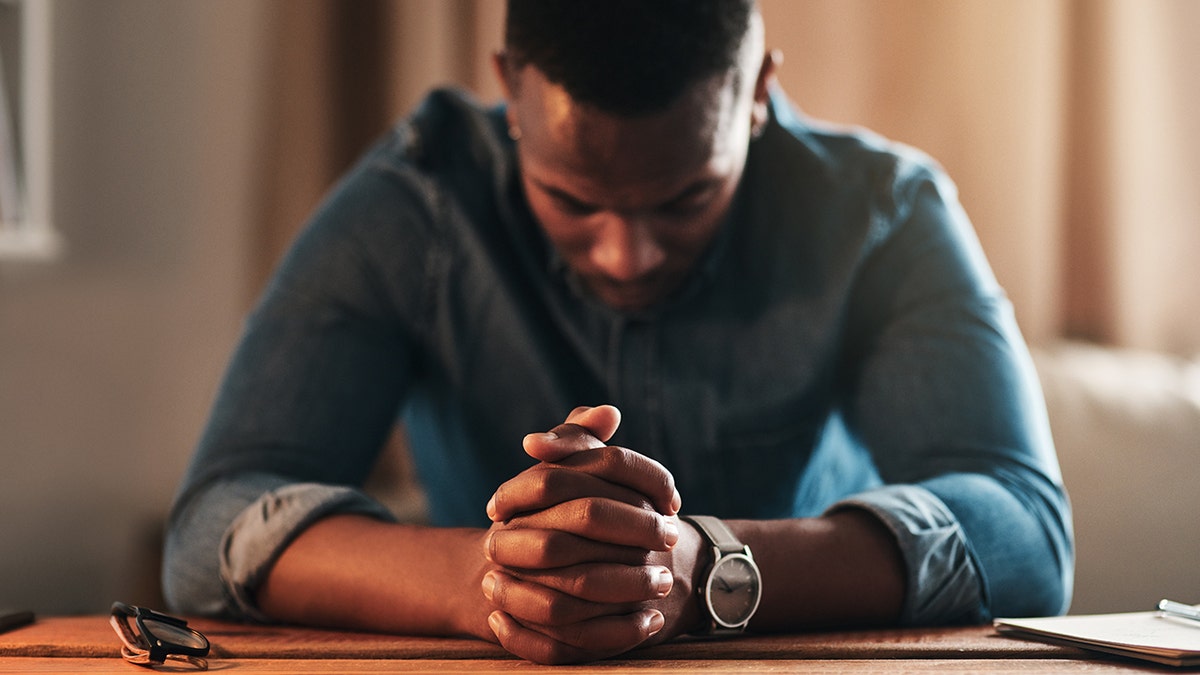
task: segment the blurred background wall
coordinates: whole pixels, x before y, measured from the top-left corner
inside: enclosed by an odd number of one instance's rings
[[[488,101],[498,99],[486,56],[500,44],[504,5],[498,0],[53,0],[53,216],[67,249],[51,263],[0,259],[0,606],[22,606],[46,613],[102,612],[112,600],[158,603],[156,551],[162,520],[204,420],[242,320],[277,258],[327,187],[358,153],[435,83],[459,83]],[[926,150],[948,168],[1031,343],[1050,352],[1065,338],[1145,355],[1182,368],[1200,351],[1200,313],[1193,308],[1200,280],[1191,263],[1199,255],[1200,81],[1191,71],[1200,59],[1200,4],[1186,0],[803,0],[762,0],[768,43],[786,55],[780,81],[791,97],[811,116],[868,127]],[[1067,479],[1120,486],[1132,466],[1151,466],[1174,484],[1195,485],[1197,435],[1183,432],[1171,454],[1089,453],[1091,438],[1063,458]],[[1159,599],[1115,594],[1082,566],[1076,607],[1096,611],[1140,609]],[[1088,511],[1079,523],[1081,560],[1131,548]],[[1200,509],[1191,490],[1166,517],[1190,547]],[[1184,386],[1176,367],[1174,405],[1194,420],[1200,381]],[[1123,493],[1116,512],[1138,511],[1147,495]],[[1139,553],[1126,551],[1121,564],[1138,565]]]

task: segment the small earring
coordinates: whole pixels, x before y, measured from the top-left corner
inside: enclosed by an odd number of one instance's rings
[[[751,136],[753,140],[761,137],[765,131],[769,118],[769,110],[765,103],[755,103],[752,115]]]
[[[515,125],[508,126],[508,135],[512,141],[519,141],[522,135],[519,126]]]

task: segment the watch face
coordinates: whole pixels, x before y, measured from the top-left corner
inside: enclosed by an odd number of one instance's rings
[[[731,554],[719,560],[709,577],[706,597],[711,611],[718,624],[728,628],[738,627],[747,622],[757,608],[761,595],[761,581],[759,571],[753,560],[743,554]]]

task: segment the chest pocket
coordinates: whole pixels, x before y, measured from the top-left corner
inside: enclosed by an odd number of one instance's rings
[[[781,518],[791,516],[796,493],[827,416],[828,398],[809,387],[780,387],[758,378],[726,387],[696,382],[689,390],[695,398],[696,409],[703,411],[701,436],[697,445],[695,482],[684,495],[685,510],[733,518]]]
[[[718,421],[713,458],[719,483],[713,490],[721,511],[731,517],[758,518],[777,518],[791,516],[796,495],[821,429],[824,415],[800,414],[794,411],[780,411],[773,415],[756,415],[754,419],[726,419]]]

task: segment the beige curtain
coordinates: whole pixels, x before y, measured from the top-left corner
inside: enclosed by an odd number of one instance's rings
[[[370,143],[381,136],[396,119],[411,109],[429,87],[452,83],[469,88],[488,102],[499,98],[487,57],[502,43],[503,2],[491,0],[269,0],[268,64],[261,225],[256,237],[252,298],[325,191]]]
[[[781,77],[794,99],[814,116],[866,125],[928,151],[941,161],[953,176],[995,270],[1014,301],[1023,330],[1036,342],[1064,336],[1189,354],[1200,351],[1200,313],[1191,309],[1200,287],[1192,262],[1200,253],[1200,159],[1200,80],[1195,71],[1200,59],[1200,3],[1189,0],[929,0],[827,0],[800,2],[764,0],[770,43],[781,46],[790,58]]]
[[[1066,206],[1060,226],[1064,233],[1065,327],[1073,332],[1103,341],[1188,354],[1200,353],[1200,272],[1200,113],[1200,3],[1189,0],[1110,0],[1075,4],[1071,28],[1072,102],[1068,119]]]
[[[1192,261],[1200,256],[1200,114],[1200,78],[1192,72],[1200,61],[1200,1],[1179,0],[761,0],[769,44],[786,54],[780,79],[790,96],[809,114],[833,121],[865,126],[929,152],[951,172],[999,279],[1011,295],[1023,330],[1035,343],[1069,336],[1186,354],[1200,353],[1200,313],[1191,308],[1200,286]],[[485,101],[498,97],[486,56],[501,43],[502,0],[275,0],[272,10],[271,112],[263,166],[265,182],[259,282],[323,192],[359,151],[433,84],[452,82],[474,89]]]

